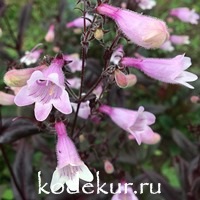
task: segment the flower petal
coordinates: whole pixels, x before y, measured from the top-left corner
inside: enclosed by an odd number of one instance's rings
[[[39,121],[44,121],[48,116],[51,111],[52,107],[52,104],[50,103],[44,104],[37,102],[35,104],[35,108],[34,110],[36,119]]]
[[[55,82],[55,84],[60,86],[59,79],[59,77],[57,73],[50,73],[52,74],[48,75],[48,77],[54,84]]]
[[[62,96],[61,94],[60,98],[53,100],[52,102],[55,108],[61,112],[65,114],[70,114],[72,112],[72,108],[69,100],[69,96],[67,92],[64,89],[62,92]]]
[[[84,163],[81,167],[81,171],[79,173],[79,178],[85,181],[89,182],[93,181],[94,177],[93,175],[85,164]]]
[[[146,120],[147,125],[149,125],[154,124],[156,119],[155,115],[149,112],[145,111],[143,114],[145,117],[147,121]]]
[[[145,131],[141,134],[141,138],[142,142],[143,143],[151,145],[158,143],[161,139],[161,137],[158,133],[154,133],[150,127],[149,127],[145,130],[147,131]]]
[[[64,184],[66,180],[65,177],[61,176],[58,169],[56,169],[53,174],[52,179],[50,184],[50,188],[52,192],[58,191],[61,187],[63,187]]]
[[[194,87],[186,82],[191,82],[196,80],[198,79],[197,75],[194,74],[190,72],[185,71],[183,72],[182,72],[180,76],[175,79],[175,83],[176,82],[179,84],[181,84],[189,88],[194,89]]]
[[[187,71],[183,71],[181,74],[181,75],[180,79],[184,80],[186,82],[190,82],[194,81],[198,79],[198,76],[197,75]]]
[[[36,71],[34,71],[31,76],[29,80],[27,81],[27,85],[30,86],[38,80],[40,79],[44,79],[44,76],[42,72],[38,70]]]
[[[142,141],[141,136],[141,132],[135,131],[134,132],[129,129],[128,131],[133,135],[139,146],[140,144],[141,146]]]
[[[14,101],[17,106],[26,106],[34,103],[34,99],[30,96],[29,95],[29,91],[27,86],[23,86],[25,87],[22,87],[20,91],[19,91],[15,97]]]
[[[79,187],[79,176],[77,172],[74,177],[71,179],[65,179],[65,182],[68,187],[71,191],[77,191]]]

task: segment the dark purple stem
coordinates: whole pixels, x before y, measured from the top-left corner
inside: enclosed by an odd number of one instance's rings
[[[17,180],[14,173],[12,168],[7,157],[6,153],[2,144],[0,144],[0,147],[2,154],[3,157],[7,166],[12,178],[17,190],[20,195],[22,200],[26,200],[25,196],[24,195],[17,182]]]

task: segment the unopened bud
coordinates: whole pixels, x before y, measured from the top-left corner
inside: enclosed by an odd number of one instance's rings
[[[41,71],[47,67],[46,65],[41,65],[43,66],[34,67],[36,68],[19,69],[14,69],[7,72],[4,76],[4,80],[5,84],[11,87],[21,87],[25,85],[26,85],[27,80],[28,80],[34,71],[39,70]]]
[[[81,143],[85,141],[85,137],[82,133],[79,137],[79,139],[80,143]]]
[[[103,39],[104,33],[102,29],[98,28],[97,30],[96,28],[96,32],[95,30],[94,35],[95,39],[99,40]]]
[[[51,25],[49,28],[49,29],[46,35],[45,36],[45,41],[48,42],[53,42],[55,37],[55,33],[54,29],[55,29],[54,25]]]
[[[190,101],[193,103],[198,103],[200,99],[198,96],[191,96]]]
[[[113,165],[109,160],[105,160],[104,163],[104,169],[107,174],[112,174],[114,171],[114,169]]]

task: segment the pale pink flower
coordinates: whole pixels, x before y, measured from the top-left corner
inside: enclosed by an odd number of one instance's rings
[[[75,146],[71,139],[68,137],[65,126],[62,122],[58,122],[55,124],[55,128],[57,133],[57,143],[56,147],[57,161],[57,167],[53,174],[51,182],[50,187],[52,191],[56,191],[60,189],[65,184],[67,185],[70,190],[74,191],[78,189],[79,185],[79,179],[81,179],[87,182],[89,182],[93,181],[93,175],[88,168],[80,158],[77,151]]]
[[[89,101],[85,101],[87,102],[82,102],[80,105],[79,109],[78,116],[84,119],[88,119],[88,118],[91,113],[91,109],[89,105]],[[76,112],[77,107],[77,103],[71,103],[72,106],[75,112]]]
[[[186,44],[190,44],[189,37],[190,36],[184,35],[171,35],[170,37],[170,41],[174,44],[179,45]]]
[[[166,24],[161,20],[148,16],[143,15],[129,10],[123,9],[106,4],[100,4],[96,9],[98,13],[104,15],[113,19],[117,24],[119,28],[123,33],[126,37],[136,44],[143,47],[148,49],[151,48],[157,48],[161,46],[169,36],[169,35]]]
[[[193,24],[198,24],[199,16],[197,13],[196,14],[194,9],[190,10],[189,8],[185,7],[181,7],[179,8],[175,8],[170,11],[170,14],[171,16],[175,16],[181,20],[181,21],[186,22]]]
[[[52,26],[51,24],[46,35],[45,36],[45,41],[48,42],[53,42],[55,37],[55,27],[52,23]]]
[[[120,60],[121,60],[124,55],[123,46],[121,45],[119,46],[118,46],[116,50],[112,53],[110,60],[110,62],[116,65],[118,65]]]
[[[19,92],[16,96],[14,101],[17,106],[24,106],[29,105],[35,103],[35,108],[34,110],[36,119],[39,121],[42,121],[46,119],[52,109],[53,105],[56,109],[65,114],[71,114],[72,110],[67,91],[65,89],[64,79],[64,75],[62,71],[62,68],[64,64],[64,60],[59,58],[54,58],[49,67],[42,71],[34,71],[31,76],[29,80],[27,81],[27,85],[23,86]]]
[[[7,105],[5,106],[9,105],[13,105],[14,103],[14,98],[15,96],[11,94],[10,94],[0,91],[0,105],[5,105],[3,106]]]
[[[151,137],[154,137],[154,133],[155,134],[149,126],[155,123],[155,117],[152,113],[144,111],[144,110],[143,106],[139,107],[138,111],[135,111],[127,109],[115,107],[111,107],[106,105],[101,105],[99,109],[99,111],[108,115],[112,120],[115,123],[120,127],[129,133],[133,135],[139,145],[143,142],[143,143]]]
[[[77,18],[72,21],[67,23],[66,26],[68,28],[72,28],[74,27],[79,28],[83,28],[84,26],[84,18],[82,17],[78,17],[80,18]],[[94,16],[93,16],[89,14],[87,12],[85,17],[86,19],[86,27],[90,25],[92,20],[93,20]]]
[[[189,68],[191,64],[191,59],[188,57],[183,56],[185,55],[179,55],[175,57],[170,59],[147,58],[142,59],[138,59],[126,57],[124,57],[121,61],[122,66],[126,66],[133,67],[139,69],[144,72],[144,73],[150,77],[158,80],[164,82],[174,84],[181,84],[189,88],[194,89],[194,87],[186,82],[191,82],[196,81],[198,77],[194,74],[185,70]]]
[[[77,71],[81,71],[82,67],[82,61],[79,56],[79,54],[75,53],[74,54],[66,55],[64,55],[64,60],[69,60],[71,61],[68,65],[72,73],[76,72]]]
[[[166,40],[168,41],[164,42],[160,48],[161,49],[165,51],[169,51],[170,52],[174,51],[174,48],[170,40]]]
[[[30,51],[32,52],[26,51],[25,54],[20,60],[21,63],[25,63],[27,65],[33,64],[37,62],[40,56],[43,51],[42,49],[37,49],[39,50]]]
[[[136,0],[137,3],[138,1],[138,6],[143,10],[151,9],[156,5],[156,1],[154,0]]]
[[[104,163],[104,169],[107,174],[112,174],[114,171],[114,169],[113,165],[109,160],[105,160]]]
[[[133,189],[129,186],[125,186],[121,184],[120,185],[115,193],[117,194],[114,194],[111,200],[138,200],[137,196],[134,194]]]
[[[37,70],[41,71],[47,68],[47,66],[46,65],[43,65],[39,66],[32,68],[19,69],[15,69],[9,70],[9,71],[5,73],[4,78],[4,80],[5,84],[11,87],[21,87],[25,85],[26,85],[27,81],[31,76],[34,71],[39,71]]]
[[[75,78],[67,79],[67,81],[69,84],[69,86],[70,88],[79,89],[81,85],[81,79],[77,77],[73,77]]]

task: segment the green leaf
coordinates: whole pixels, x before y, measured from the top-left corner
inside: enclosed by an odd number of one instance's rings
[[[11,189],[6,189],[3,194],[2,199],[9,200],[15,199],[14,198],[13,193]]]

